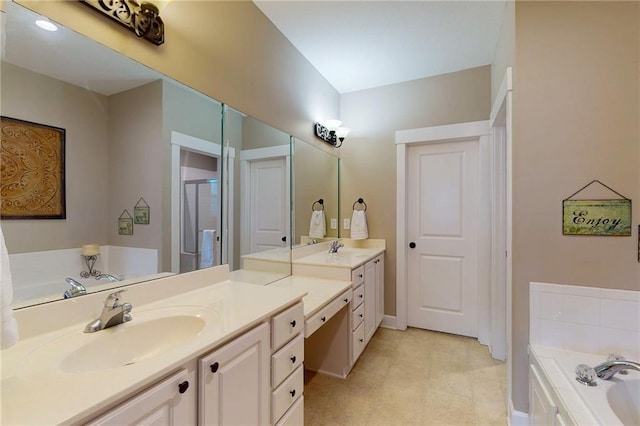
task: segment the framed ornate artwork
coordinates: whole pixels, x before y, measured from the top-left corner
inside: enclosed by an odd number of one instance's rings
[[[1,167],[0,184],[0,218],[5,219],[66,219],[65,182],[65,129],[2,116],[0,116],[0,133],[1,137],[0,152]]]

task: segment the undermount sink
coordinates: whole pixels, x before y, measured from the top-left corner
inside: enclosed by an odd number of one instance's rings
[[[134,308],[132,321],[92,333],[85,333],[81,330],[60,337],[37,349],[27,357],[27,364],[41,366],[53,363],[63,373],[83,373],[118,368],[134,364],[155,357],[186,343],[200,333],[207,324],[207,316],[211,314],[202,309],[171,308],[136,313]]]
[[[640,424],[640,379],[633,379],[631,380],[625,379],[619,381],[607,391],[607,399],[612,410],[624,425],[636,425]],[[634,372],[629,373],[634,375]]]

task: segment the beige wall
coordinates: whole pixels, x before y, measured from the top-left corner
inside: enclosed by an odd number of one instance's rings
[[[381,238],[386,240],[387,247],[385,265],[385,314],[396,315],[396,156],[395,131],[399,130],[489,119],[491,83],[490,65],[467,70],[409,82],[345,94],[341,98],[341,117],[344,124],[353,130],[340,149],[341,167],[341,217],[351,218],[353,201],[362,197],[368,206],[367,217],[370,238]],[[349,238],[349,231],[341,230],[341,236]]]
[[[339,95],[251,1],[157,1],[165,26],[165,43],[159,47],[143,40],[78,2],[38,0],[16,0],[21,4],[167,75],[172,78],[289,134],[308,140],[313,139],[312,122],[339,116]]]
[[[513,358],[514,402],[516,410],[527,411],[527,355],[529,316],[529,282],[534,281],[622,289],[640,290],[640,265],[637,260],[639,208],[634,209],[632,237],[562,236],[562,200],[593,179],[600,180],[637,203],[640,199],[639,154],[639,62],[640,22],[637,2],[517,2],[516,7],[516,64],[514,72],[513,197]],[[588,196],[610,195],[605,191],[593,191]]]
[[[111,96],[109,112],[110,121],[109,130],[109,190],[108,194],[109,206],[109,243],[118,246],[159,249],[158,258],[160,268],[163,253],[162,242],[163,227],[162,190],[160,183],[162,179],[163,149],[163,119],[162,102],[163,84],[161,79],[146,85]],[[134,207],[141,196],[150,207],[150,225],[134,224],[134,235],[118,235],[118,219],[125,209],[133,216]],[[162,271],[170,270],[163,267]]]
[[[2,220],[2,227],[9,254],[77,247],[90,242],[108,244],[108,207],[106,193],[108,189],[108,97],[2,62],[1,90],[2,96],[2,106],[1,115],[65,129],[65,158],[66,220]]]

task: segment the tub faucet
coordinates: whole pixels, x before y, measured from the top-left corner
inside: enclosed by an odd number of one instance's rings
[[[613,359],[604,362],[594,367],[597,377],[604,380],[608,380],[611,378],[617,373],[623,374],[627,370],[633,370],[640,371],[640,363],[626,360],[622,359]]]
[[[91,333],[105,329],[126,322],[131,321],[132,318],[130,313],[132,309],[132,305],[129,303],[120,304],[120,294],[126,290],[123,289],[110,294],[108,296],[106,300],[101,314],[99,318],[89,323],[85,328],[85,333]]]
[[[100,280],[101,278],[105,278],[110,282],[120,282],[120,280],[114,276],[110,274],[106,273],[101,273],[103,274],[98,274],[95,278],[96,280]]]
[[[334,240],[336,241],[332,241],[330,245],[329,253],[337,253],[339,248],[344,247],[344,246],[345,245],[338,240]]]
[[[72,278],[69,277],[64,280],[72,287],[66,290],[63,294],[64,299],[86,294],[87,293],[86,289],[83,285]]]

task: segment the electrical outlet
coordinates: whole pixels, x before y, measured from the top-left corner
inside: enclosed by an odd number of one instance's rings
[[[335,218],[331,218],[330,221],[330,229],[337,229],[337,219]]]
[[[346,218],[344,220],[344,226],[343,226],[345,230],[351,229],[350,228],[350,219]]]

